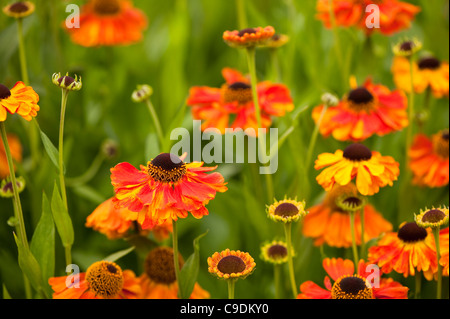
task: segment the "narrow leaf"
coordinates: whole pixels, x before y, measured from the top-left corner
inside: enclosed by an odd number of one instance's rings
[[[56,181],[55,182],[51,203],[51,208],[53,216],[54,221],[58,232],[62,241],[63,247],[69,247],[73,244],[74,240],[74,233],[72,221],[60,195]]]
[[[40,129],[40,134],[45,150],[52,162],[56,167],[59,171],[59,160],[58,162],[59,156],[59,152],[45,133],[41,130]],[[63,167],[64,171],[65,174],[65,167]]]
[[[179,285],[179,294],[181,299],[186,299],[190,297],[194,288],[198,275],[200,262],[200,258],[199,254],[200,248],[199,242],[201,238],[205,236],[209,232],[207,231],[196,238],[195,238],[193,242],[194,250],[193,254],[188,258],[180,272]]]
[[[129,253],[135,249],[135,247],[132,247],[125,249],[112,254],[105,258],[103,259],[106,261],[115,262],[119,259],[125,256]]]
[[[55,269],[55,228],[50,205],[49,201],[45,193],[43,193],[42,206],[42,213],[33,235],[30,246],[31,251],[40,265],[43,277],[44,283],[47,283],[48,278],[53,277]],[[50,288],[48,284],[44,284],[46,289]]]

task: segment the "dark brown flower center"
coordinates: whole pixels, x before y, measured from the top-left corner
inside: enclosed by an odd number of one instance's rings
[[[162,153],[148,163],[148,173],[154,180],[167,183],[172,182],[176,182],[180,180],[185,174],[187,170],[186,165],[178,156],[168,153]]]
[[[295,205],[291,203],[283,203],[279,205],[278,205],[275,210],[274,213],[275,215],[285,217],[296,216],[294,215],[298,214],[299,210],[296,205]]]
[[[25,3],[20,1],[13,4],[9,7],[9,11],[16,13],[22,13],[28,11],[29,9],[28,5]]]
[[[172,248],[166,247],[159,247],[152,250],[146,257],[144,266],[145,268],[145,272],[150,279],[155,282],[168,285],[176,281],[176,277],[173,256],[173,252]],[[179,256],[180,269],[182,267],[183,263],[181,256]]]
[[[123,286],[123,275],[122,271],[119,266],[113,263],[105,261],[95,263],[88,268],[86,272],[86,280],[89,284],[89,289],[96,295],[102,296],[104,298],[111,298],[115,297],[119,293]]]
[[[286,257],[288,252],[286,247],[282,245],[278,244],[275,244],[270,247],[267,252],[268,256],[274,259],[282,258]]]
[[[399,230],[397,234],[398,238],[405,242],[410,243],[412,243],[424,240],[427,236],[427,232],[424,228],[420,227],[414,222],[411,222],[404,224]]]
[[[403,42],[400,46],[400,50],[403,51],[408,52],[410,51],[415,47],[414,42],[410,41],[407,41]]]
[[[362,205],[362,200],[360,198],[354,197],[348,197],[343,200],[343,204],[344,204],[349,207],[352,208],[358,207]]]
[[[441,62],[437,59],[433,57],[427,57],[419,60],[418,65],[419,69],[423,70],[424,69],[428,69],[433,70],[437,69],[441,66]]]
[[[120,10],[120,4],[118,0],[94,0],[94,4],[93,4],[95,12],[101,15],[113,15],[119,12]]]
[[[350,294],[356,295],[357,293],[366,288],[366,284],[365,283],[361,278],[357,277],[345,277],[347,278],[343,278],[340,282],[340,286],[343,292]]]
[[[438,209],[432,209],[434,210],[430,210],[423,215],[422,220],[424,222],[434,223],[438,223],[444,219],[445,219],[446,216],[445,213]]]
[[[449,157],[449,132],[448,130],[444,130],[439,134],[433,136],[433,146],[434,152],[444,159],[448,159]]]
[[[240,273],[245,270],[246,266],[244,261],[240,258],[236,256],[232,255],[231,255],[223,257],[217,264],[217,269],[221,272],[225,274]]]
[[[229,103],[236,102],[241,105],[245,104],[251,101],[253,97],[251,87],[249,84],[242,82],[235,82],[227,86],[226,83],[222,88],[222,95],[224,103]]]
[[[343,153],[343,157],[350,160],[355,161],[363,161],[370,160],[372,156],[372,153],[369,148],[368,148],[362,144],[356,143],[355,143],[346,147]]]
[[[353,103],[360,104],[366,104],[372,102],[374,98],[373,96],[366,88],[362,87],[358,87],[358,88],[352,90],[348,95],[348,100],[352,101]]]
[[[238,36],[242,37],[243,36],[246,34],[252,34],[256,33],[256,30],[253,28],[246,28],[241,30],[240,30],[238,34]]]
[[[67,86],[71,85],[74,81],[75,83],[75,79],[69,76],[63,76],[58,79],[58,82],[61,86],[61,83],[64,83],[65,86]]]
[[[0,84],[0,100],[7,98],[12,95],[10,91],[7,87],[2,84]]]
[[[365,279],[357,275],[349,276],[342,277],[336,281],[332,288],[331,294],[333,299],[373,299],[373,294],[372,289],[366,286]]]

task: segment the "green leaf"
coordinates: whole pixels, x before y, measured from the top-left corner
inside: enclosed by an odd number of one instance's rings
[[[50,205],[49,201],[45,193],[43,193],[42,206],[42,213],[33,235],[30,246],[30,250],[35,257],[39,264],[42,272],[44,283],[46,283],[49,278],[54,276],[55,266],[55,228]],[[43,285],[47,289],[47,293],[50,293],[50,286],[47,284]]]
[[[112,254],[105,258],[103,259],[106,261],[115,262],[119,259],[125,256],[129,253],[135,249],[134,245],[133,247],[128,248],[117,252]]]
[[[74,239],[74,233],[72,221],[60,195],[56,181],[55,181],[53,193],[51,203],[51,208],[55,224],[62,241],[63,247],[69,247],[73,245]]]
[[[209,232],[207,231],[196,238],[195,238],[193,242],[194,250],[193,254],[189,257],[180,272],[179,285],[179,294],[181,299],[185,299],[189,298],[194,288],[198,276],[200,260],[199,252],[200,248],[199,244],[199,240]]]
[[[59,152],[45,133],[39,128],[40,132],[41,139],[43,143],[45,149],[48,155],[52,162],[56,167],[59,171]],[[63,167],[64,172],[65,174],[65,167]]]
[[[14,232],[14,237],[16,244],[18,248],[18,261],[19,265],[23,272],[30,282],[33,288],[40,293],[46,296],[44,289],[43,290],[42,273],[39,264],[29,248],[24,246],[21,240],[17,237]]]

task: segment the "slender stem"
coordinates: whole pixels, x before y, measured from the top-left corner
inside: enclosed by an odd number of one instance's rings
[[[59,139],[59,175],[61,194],[63,201],[65,205],[66,209],[68,209],[67,197],[66,192],[64,172],[64,156],[63,151],[64,129],[65,115],[68,96],[69,91],[65,89],[62,89],[61,113],[60,116]]]
[[[164,136],[159,119],[152,103],[149,97],[147,100],[146,98],[146,103],[153,120],[158,138],[160,143],[161,151],[164,147]]]
[[[9,169],[10,175],[13,191],[13,204],[15,216],[17,222],[16,231],[19,235],[20,240],[26,249],[29,249],[22,209],[21,204],[20,198],[17,186],[17,182],[14,170],[14,165],[12,156],[7,137],[6,129],[3,121],[0,121],[0,127],[1,135],[4,146],[6,156]],[[30,283],[27,277],[23,273],[24,281],[25,291],[27,299],[31,299],[31,290]]]
[[[310,165],[311,165],[312,157],[315,146],[320,128],[320,126],[324,116],[328,109],[328,105],[326,103],[323,108],[320,116],[318,121],[315,126],[314,130],[312,134],[309,146],[307,153],[306,161],[305,170],[308,170]]]
[[[241,29],[247,28],[248,26],[247,18],[245,8],[244,1],[242,0],[236,0],[236,5],[238,20],[240,30]]]
[[[350,220],[351,233],[352,241],[352,245],[353,255],[354,259],[355,267],[357,267],[359,259],[358,254],[356,242],[355,227],[355,213],[353,212],[349,212]]]
[[[246,49],[248,66],[251,80],[252,94],[253,101],[255,112],[258,128],[262,128],[261,112],[260,108],[258,95],[257,88],[257,80],[255,58],[256,52],[254,47],[249,47]],[[272,178],[271,174],[265,174],[266,183],[267,189],[267,198],[268,202],[272,201],[274,197],[274,191]],[[266,150],[266,146],[263,142],[258,133],[259,152]]]
[[[293,295],[294,299],[296,298],[298,294],[295,278],[292,250],[292,238],[291,223],[285,223],[284,227],[285,229],[286,240],[288,253],[288,262],[290,281]]]
[[[360,214],[361,232],[361,242],[360,253],[360,257],[363,259],[365,259],[365,219],[365,212],[364,207],[360,209]]]
[[[436,252],[438,268],[437,288],[437,299],[441,299],[442,297],[442,267],[439,262],[441,257],[440,250],[440,243],[439,236],[440,228],[438,227],[433,229],[433,233],[435,241],[436,248]]]
[[[99,152],[99,153],[92,162],[89,168],[80,176],[72,178],[66,178],[65,182],[67,186],[76,186],[81,185],[86,183],[93,178],[98,171],[105,158],[105,157],[102,151]]]
[[[27,62],[26,58],[24,41],[23,32],[23,21],[22,17],[17,19],[18,31],[19,51],[19,55],[21,68],[21,72],[23,81],[26,85],[29,85],[29,79],[27,67]]]
[[[415,299],[420,299],[421,290],[422,280],[422,273],[418,271],[416,271],[415,280]]]
[[[412,55],[409,59],[410,69],[410,85],[411,85],[409,97],[409,101],[408,114],[409,124],[407,130],[406,144],[405,165],[405,170],[408,166],[408,153],[412,143],[413,135],[413,126],[415,115],[415,108],[414,104],[415,100],[414,83],[413,61],[413,57]]]
[[[177,224],[176,220],[172,220],[173,230],[172,235],[172,239],[173,243],[172,244],[173,252],[174,264],[176,280],[178,285],[179,286],[180,284],[179,277],[180,279],[180,269],[179,260],[178,253],[179,255],[178,248],[178,241]],[[181,291],[180,287],[179,287],[178,292],[178,296],[180,296],[179,292]]]
[[[281,298],[280,279],[280,270],[281,268],[279,264],[274,264],[274,277],[275,293],[275,297],[276,299],[280,299]]]
[[[231,279],[231,278],[227,280],[228,288],[228,299],[234,299],[235,287],[236,279]]]

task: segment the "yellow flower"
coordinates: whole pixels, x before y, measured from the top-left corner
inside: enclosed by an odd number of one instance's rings
[[[261,259],[267,262],[274,264],[280,264],[288,262],[288,251],[287,244],[280,240],[274,240],[264,244],[261,248]],[[291,252],[294,253],[294,251]]]
[[[227,249],[221,252],[215,252],[212,256],[207,259],[209,273],[214,275],[221,279],[239,279],[237,278],[243,279],[252,273],[256,265],[253,258],[249,254],[245,252],[238,251]]]
[[[442,207],[436,209],[436,208],[421,210],[417,216],[415,213],[415,220],[417,225],[423,228],[437,228],[448,223],[449,217],[449,211],[448,207]]]
[[[21,116],[27,121],[31,121],[32,118],[36,116],[40,108],[37,104],[39,100],[39,96],[30,86],[26,86],[23,82],[19,81],[14,86],[10,91],[4,84],[0,84],[0,122],[5,121],[7,117],[7,113],[14,114],[16,113]]]
[[[8,5],[3,8],[3,12],[8,16],[15,18],[23,18],[32,14],[35,10],[35,6],[32,2],[28,1],[19,1]]]
[[[268,207],[267,210],[268,217],[274,221],[281,221],[285,223],[289,223],[298,221],[299,219],[303,217],[308,213],[305,209],[305,202],[299,202],[295,200],[287,199],[283,199],[285,200],[277,201]]]

